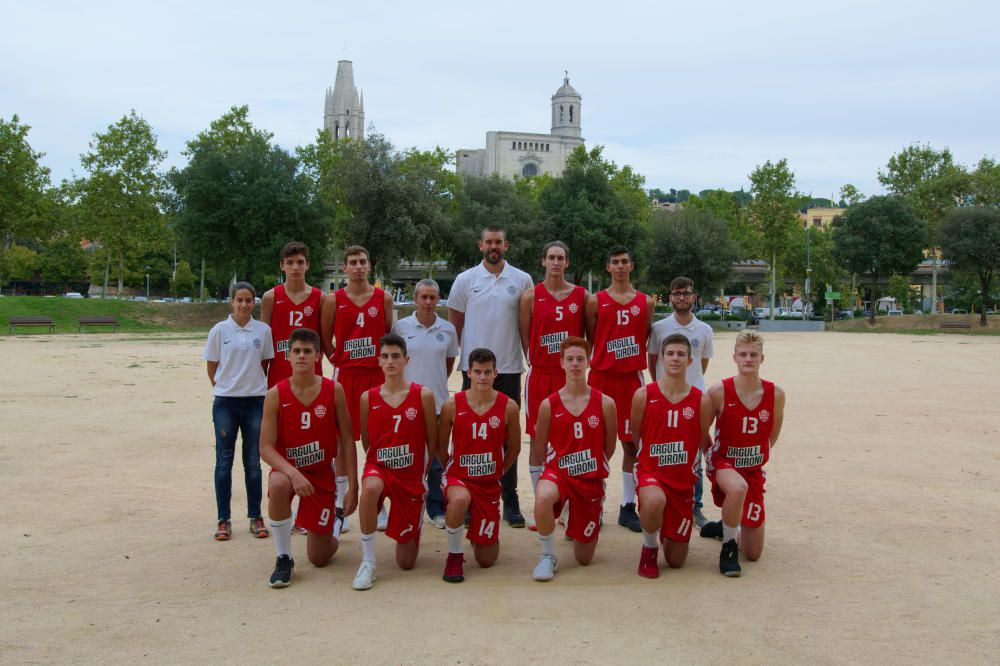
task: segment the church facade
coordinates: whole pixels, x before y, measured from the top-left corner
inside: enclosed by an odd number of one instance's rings
[[[323,128],[328,131],[334,140],[338,140],[342,138],[353,138],[364,139],[364,102],[363,93],[359,93],[354,81],[352,60],[339,60],[338,64],[334,87],[326,91]]]
[[[570,85],[567,73],[562,85],[551,98],[551,133],[539,133],[504,131],[490,131],[486,133],[486,147],[481,149],[459,149],[456,155],[456,170],[461,175],[485,177],[496,174],[508,179],[544,174],[561,175],[568,157],[575,148],[584,144],[581,126],[581,95]]]

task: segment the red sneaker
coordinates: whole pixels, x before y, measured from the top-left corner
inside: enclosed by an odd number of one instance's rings
[[[648,578],[654,579],[659,577],[660,573],[658,562],[658,549],[643,546],[642,548],[638,570],[638,575]]]
[[[443,577],[444,581],[456,583],[464,581],[464,573],[463,569],[464,557],[462,553],[449,553],[447,559]]]
[[[249,520],[249,530],[252,535],[257,538],[268,538],[270,534],[268,529],[266,528],[262,517],[257,517]]]
[[[232,533],[230,520],[225,520],[218,521],[217,529],[214,535],[215,540],[222,541],[230,540]]]

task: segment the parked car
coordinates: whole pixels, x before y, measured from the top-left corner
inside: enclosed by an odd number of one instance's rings
[[[845,320],[854,318],[854,314],[853,310],[846,309],[838,311],[837,316],[837,320]]]
[[[65,298],[76,299],[81,299],[85,297],[81,294],[82,293],[77,292],[67,292],[64,296]]]
[[[887,312],[888,317],[889,316],[901,316],[903,315],[903,311],[898,309],[892,309]]]
[[[967,309],[963,308],[954,308],[949,312],[952,314],[968,314],[968,313]]]
[[[164,297],[161,302],[170,303],[174,303],[176,299],[172,297]]]
[[[135,302],[148,302],[148,298],[144,296],[133,296],[131,300]]]
[[[209,304],[216,304],[220,302],[219,300],[213,297],[210,297],[205,299],[204,303]]]
[[[189,303],[193,302],[191,297],[190,297],[182,297],[178,299],[178,302]]]

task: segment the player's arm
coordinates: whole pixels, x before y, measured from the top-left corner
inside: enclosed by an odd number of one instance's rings
[[[384,305],[383,305],[385,325],[384,331],[388,332],[392,330],[394,321],[394,303],[392,295],[388,291],[384,291]]]
[[[450,376],[454,369],[454,365],[455,363],[456,357],[452,356],[453,357],[446,357],[445,362],[446,373],[446,377]]]
[[[650,331],[647,341],[647,365],[650,376],[654,382],[657,380],[657,372],[659,356],[659,337],[655,325]]]
[[[505,473],[513,466],[515,465],[520,453],[521,447],[521,438],[520,415],[518,406],[514,400],[508,400],[505,415],[507,431],[506,446],[503,463],[503,469]]]
[[[609,460],[614,456],[617,440],[617,416],[615,403],[611,397],[604,395],[602,398],[602,409],[605,431],[605,445],[604,450],[606,459]]]
[[[651,332],[655,316],[655,302],[652,296],[646,295],[646,302],[647,306],[646,310],[647,314],[646,337],[648,339]]]
[[[596,327],[598,312],[598,299],[596,294],[587,296],[585,303],[585,317],[586,337],[592,344],[594,341],[594,335]]]
[[[212,386],[215,387],[216,383],[215,378],[217,370],[219,363],[218,361],[206,361],[207,374]]]
[[[724,405],[724,390],[721,381],[711,385],[707,393],[711,403],[710,411],[713,420],[721,416]],[[704,443],[705,450],[711,446],[711,438],[707,431]]]
[[[714,343],[713,336],[710,331],[701,353],[702,374],[704,375],[707,371],[710,359],[714,356]]]
[[[540,404],[535,427],[536,433],[529,452],[529,464],[533,466],[541,466],[545,464],[545,455],[549,440],[549,434],[551,415],[551,406],[548,398],[545,398]]]
[[[425,425],[426,439],[428,460],[437,455],[437,419],[435,398],[433,393],[428,387],[421,387],[421,399]]]
[[[783,422],[783,414],[785,403],[785,392],[776,385],[774,388],[774,418],[770,438],[770,447],[774,447],[779,437]]]
[[[641,440],[642,426],[646,402],[646,395],[647,391],[645,385],[637,390],[633,395],[630,413],[630,424],[631,430],[637,442]]]
[[[457,338],[461,340],[462,333],[464,326],[465,312],[457,310],[449,306],[448,309],[448,321],[455,327]]]
[[[265,292],[261,298],[260,309],[260,315],[259,320],[270,327],[273,313],[274,299],[274,293],[272,289]]]
[[[357,454],[349,411],[346,404],[346,397],[341,384],[335,383],[335,411],[338,428],[338,435],[339,439],[337,457],[339,468],[346,471],[348,479],[348,490],[344,498],[344,515],[350,515],[356,510],[358,501]]]
[[[333,337],[336,311],[336,301],[335,292],[332,291],[323,297],[320,313],[321,327],[320,334],[323,354],[332,364],[335,348]]]
[[[364,391],[361,396],[359,403],[360,424],[362,446],[365,453],[369,450],[370,444],[370,440],[368,430],[369,400],[368,391]]]
[[[259,441],[260,457],[274,470],[284,474],[290,479],[295,494],[304,497],[314,494],[315,489],[302,473],[298,470],[283,456],[276,449],[278,425],[279,401],[277,387],[272,387],[267,393],[264,401]]]
[[[518,322],[520,338],[523,353],[530,367],[530,334],[532,322],[534,291],[533,289],[528,289],[521,293],[519,301],[519,313]]]
[[[700,405],[700,422],[701,434],[700,447],[704,450],[708,450],[711,444],[710,428],[715,417],[714,404],[710,396],[707,392],[702,394]]]
[[[438,420],[437,430],[438,436],[437,435],[438,448],[437,457],[441,464],[446,467],[449,459],[449,444],[454,421],[455,409],[455,402],[453,397],[449,397],[443,404]]]

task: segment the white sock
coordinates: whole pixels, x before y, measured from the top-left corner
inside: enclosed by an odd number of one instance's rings
[[[539,466],[529,465],[529,474],[532,482],[533,490],[537,485],[538,481],[544,469],[544,466]]]
[[[464,526],[453,528],[446,526],[447,541],[449,554],[462,554],[464,551],[462,541]]]
[[[553,541],[554,532],[546,536],[539,534],[539,538],[541,547],[541,555],[555,555],[554,550],[554,539]]]
[[[335,517],[334,519],[332,535],[334,539],[339,541],[342,529],[343,524],[343,520],[339,518]]]
[[[369,534],[361,533],[362,559],[364,561],[369,561],[374,563],[376,561],[375,552],[375,541],[376,531]]]
[[[349,480],[347,476],[337,476],[336,479],[337,496],[336,501],[336,507],[342,509],[344,505],[344,499],[347,493]]]
[[[642,531],[643,537],[644,546],[648,548],[657,548],[658,544],[657,545],[658,532],[653,532],[651,533],[644,530]]]
[[[625,506],[626,504],[635,503],[636,497],[636,482],[632,472],[622,472],[623,486],[622,506]]]
[[[291,545],[292,517],[283,520],[277,521],[269,519],[271,531],[275,546],[277,556],[286,555],[291,556]]]
[[[731,527],[727,525],[723,522],[722,528],[723,530],[723,543],[726,543],[730,540],[737,540],[738,543],[738,538],[740,527],[738,524],[736,527]]]

